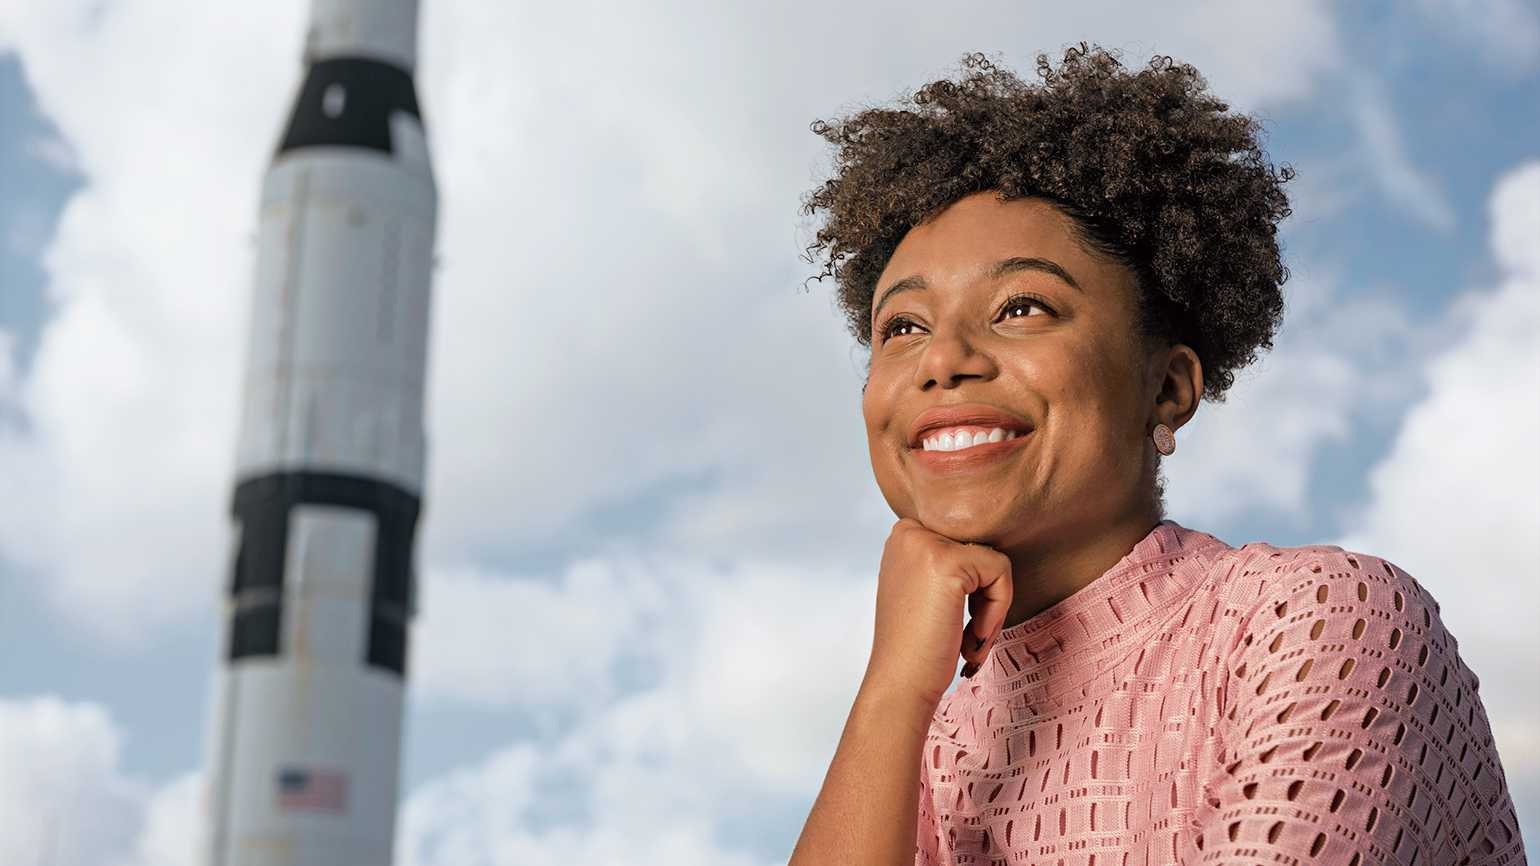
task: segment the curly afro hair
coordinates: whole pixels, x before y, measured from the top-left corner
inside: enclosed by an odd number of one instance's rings
[[[1280,287],[1289,274],[1281,259],[1276,225],[1291,213],[1281,185],[1295,175],[1290,165],[1276,172],[1257,143],[1262,125],[1249,116],[1227,113],[1228,105],[1205,91],[1206,82],[1194,67],[1157,55],[1138,73],[1127,73],[1113,54],[1082,44],[1067,49],[1056,71],[1043,53],[1036,58],[1041,84],[1029,84],[977,53],[963,57],[963,79],[927,83],[896,108],[867,108],[839,121],[815,121],[810,129],[837,147],[835,176],[804,196],[802,214],[828,213],[807,253],[810,263],[818,250],[828,253],[823,272],[810,279],[835,276],[840,304],[860,345],[871,345],[870,315],[876,280],[906,232],[966,195],[993,190],[1002,201],[1031,196],[1048,200],[1071,217],[1081,244],[1133,271],[1140,296],[1137,337],[1189,344],[1202,360],[1205,398],[1221,403],[1237,369],[1254,362],[1258,348],[1270,349],[1284,309]]]

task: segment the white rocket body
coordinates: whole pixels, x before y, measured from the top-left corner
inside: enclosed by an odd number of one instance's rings
[[[409,623],[415,607],[414,542],[424,467],[424,387],[437,197],[413,81],[418,0],[313,0],[303,83],[263,183],[233,503],[230,569],[224,576],[224,630],[207,729],[204,862],[210,866],[388,866],[392,859]]]

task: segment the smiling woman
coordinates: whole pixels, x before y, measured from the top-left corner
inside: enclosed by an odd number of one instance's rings
[[[808,196],[806,211],[828,215],[817,238],[855,338],[871,351],[862,404],[874,477],[897,519],[881,557],[871,658],[829,771],[790,864],[1172,863],[1466,864],[1523,862],[1518,826],[1477,685],[1427,590],[1389,560],[1328,545],[1231,544],[1166,518],[1159,466],[1204,398],[1221,403],[1236,371],[1270,345],[1284,309],[1277,223],[1289,214],[1281,173],[1265,162],[1252,118],[1228,113],[1193,67],[1162,57],[1129,74],[1110,53],[1070,48],[1057,71],[1040,55],[1036,87],[973,54],[963,80],[931,82],[898,109],[870,109],[813,129],[838,147],[837,174]],[[960,653],[966,682],[948,695]]]

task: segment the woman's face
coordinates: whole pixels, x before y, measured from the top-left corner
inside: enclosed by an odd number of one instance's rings
[[[871,364],[862,404],[874,472],[883,495],[897,516],[914,518],[943,536],[1006,548],[1128,518],[1130,510],[1148,509],[1153,474],[1151,430],[1162,376],[1148,373],[1135,334],[1135,280],[1129,269],[1088,253],[1070,232],[1070,218],[1041,198],[998,202],[993,191],[963,197],[931,221],[912,229],[901,241],[878,280],[874,295]],[[999,426],[1016,437],[950,451],[926,450],[922,440],[960,428],[970,438]],[[961,414],[936,416],[955,407]]]

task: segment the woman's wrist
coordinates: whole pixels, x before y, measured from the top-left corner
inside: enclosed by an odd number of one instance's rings
[[[855,701],[857,711],[882,719],[887,724],[904,724],[923,737],[929,728],[930,723],[941,697],[928,695],[899,681],[874,676],[869,672],[859,688]]]

